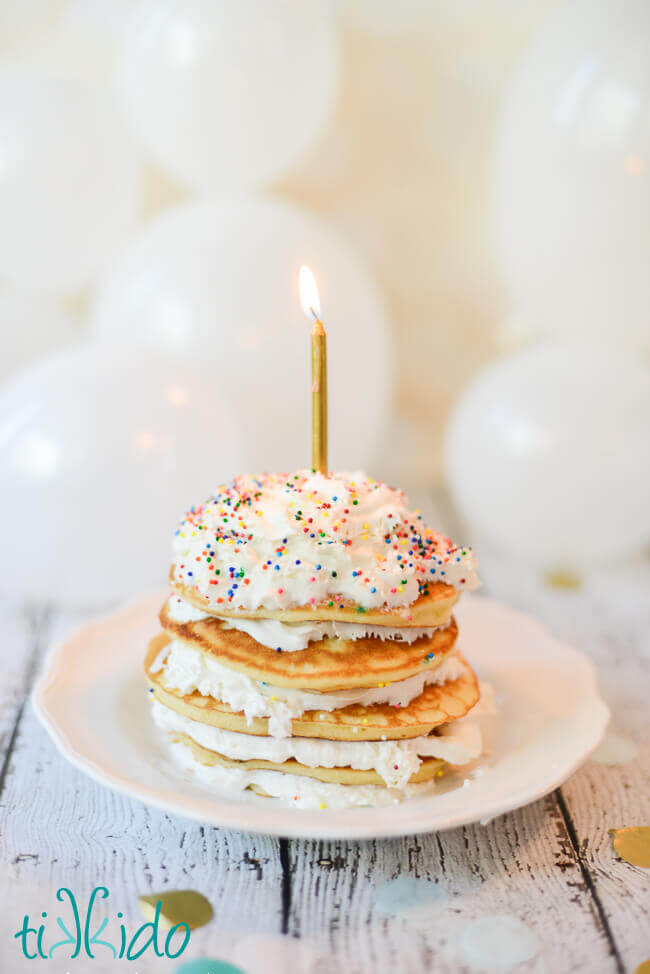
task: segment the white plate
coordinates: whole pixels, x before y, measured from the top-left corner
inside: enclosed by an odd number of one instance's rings
[[[298,810],[246,792],[234,797],[210,793],[173,764],[152,719],[141,665],[147,642],[158,629],[157,612],[163,597],[150,597],[81,630],[51,653],[32,696],[37,713],[65,757],[100,783],[149,804],[208,824],[267,834],[321,838],[369,838],[442,830],[488,819],[538,799],[562,783],[600,742],[610,715],[598,694],[593,666],[583,654],[561,642],[528,617],[488,598],[464,595],[457,613],[462,650],[479,674],[493,685],[500,703],[497,715],[483,719],[489,754],[480,761],[484,773],[472,779],[452,778],[436,794],[386,807],[328,811]]]

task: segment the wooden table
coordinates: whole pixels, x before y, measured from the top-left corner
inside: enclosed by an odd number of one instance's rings
[[[85,898],[99,883],[109,887],[114,910],[122,909],[134,925],[139,924],[138,893],[190,887],[205,892],[217,911],[213,922],[193,934],[189,955],[246,959],[247,971],[446,972],[481,970],[468,962],[459,945],[459,932],[477,918],[508,914],[521,919],[540,941],[538,954],[516,970],[564,972],[631,972],[650,955],[650,871],[626,864],[613,853],[608,828],[650,823],[648,800],[649,741],[648,672],[650,620],[646,569],[594,579],[577,592],[543,588],[536,580],[495,561],[484,563],[489,592],[537,615],[559,634],[585,649],[598,665],[601,690],[614,714],[613,728],[639,746],[636,759],[612,766],[590,761],[559,790],[534,804],[488,823],[444,833],[373,842],[325,842],[270,838],[205,827],[150,809],[104,789],[65,763],[34,716],[28,695],[45,648],[79,623],[80,616],[40,606],[19,610],[0,602],[0,623],[6,672],[0,688],[0,841],[2,845],[0,971],[58,971],[54,962],[21,962],[13,934],[26,912],[46,909],[54,890],[64,884]],[[376,888],[400,875],[424,878],[438,885],[448,896],[442,906],[404,915],[385,915],[375,903]],[[72,972],[175,970],[179,963],[143,959],[139,964],[76,959],[59,968]]]

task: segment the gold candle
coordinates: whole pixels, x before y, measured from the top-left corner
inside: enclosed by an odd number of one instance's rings
[[[308,267],[302,266],[300,272],[300,292],[303,311],[314,321],[311,333],[312,389],[312,469],[317,470],[326,476],[328,471],[327,389],[327,355],[326,334],[320,316],[320,305],[317,287],[312,273]]]

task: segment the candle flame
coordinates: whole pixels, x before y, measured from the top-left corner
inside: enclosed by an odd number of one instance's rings
[[[300,267],[299,280],[299,286],[302,309],[308,317],[312,318],[320,319],[321,309],[318,290],[314,276],[309,267],[305,265]]]

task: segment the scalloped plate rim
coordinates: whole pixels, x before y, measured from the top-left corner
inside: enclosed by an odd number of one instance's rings
[[[441,831],[491,819],[540,799],[558,787],[575,772],[602,740],[609,718],[609,710],[598,693],[594,666],[585,654],[558,639],[532,617],[485,596],[465,596],[457,613],[462,617],[472,613],[479,616],[499,616],[517,630],[523,628],[547,645],[559,650],[581,676],[581,688],[586,694],[573,716],[584,710],[584,739],[565,755],[552,774],[547,774],[537,785],[517,788],[515,781],[511,788],[473,806],[461,807],[442,815],[435,813],[442,796],[434,795],[380,808],[357,808],[327,812],[293,809],[272,800],[248,796],[241,800],[210,794],[204,789],[194,789],[200,797],[188,795],[186,789],[173,788],[171,775],[160,773],[161,787],[147,786],[127,773],[119,773],[88,753],[88,735],[77,741],[57,713],[57,680],[64,678],[66,666],[79,640],[89,641],[99,633],[100,640],[112,626],[129,630],[129,621],[133,615],[151,614],[152,625],[156,624],[156,611],[165,596],[159,593],[130,603],[123,608],[82,626],[49,651],[32,693],[32,703],[39,719],[64,757],[93,780],[115,791],[171,814],[179,815],[203,824],[261,834],[301,838],[366,839],[403,836],[423,832]],[[131,667],[135,673],[141,666],[141,656],[136,656]],[[463,650],[472,662],[472,649],[464,645]],[[491,773],[488,765],[483,775],[484,780]]]

